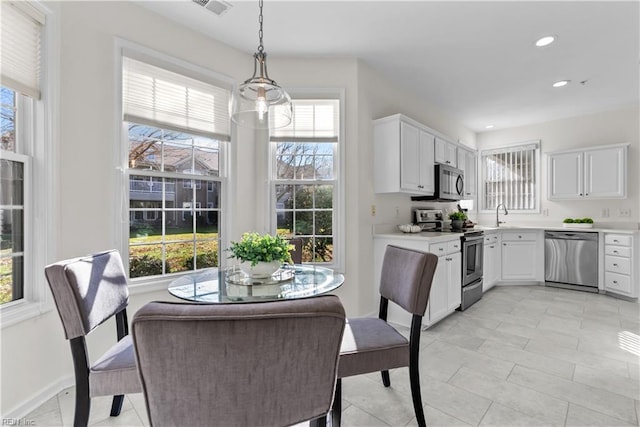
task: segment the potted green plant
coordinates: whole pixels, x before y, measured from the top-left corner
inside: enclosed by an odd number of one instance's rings
[[[586,217],[584,218],[565,218],[563,221],[563,227],[568,228],[593,228],[593,219]]]
[[[291,262],[290,250],[294,248],[286,239],[278,235],[262,234],[254,232],[244,233],[239,242],[232,242],[229,250],[231,254],[230,258],[235,258],[240,260],[240,269],[252,278],[266,278],[271,276],[285,262]]]
[[[463,212],[460,211],[456,211],[449,214],[449,218],[451,221],[451,228],[455,230],[460,229],[462,229],[464,222],[467,218],[467,215]]]

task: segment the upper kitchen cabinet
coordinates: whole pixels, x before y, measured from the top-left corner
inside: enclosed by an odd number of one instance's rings
[[[455,144],[449,142],[443,139],[436,137],[435,140],[435,162],[449,165],[453,167],[459,167],[457,152],[458,148]]]
[[[457,168],[464,171],[464,189],[465,193],[463,199],[476,199],[476,187],[477,165],[477,157],[475,152],[458,146],[457,151]]]
[[[576,150],[548,153],[548,200],[582,199],[589,198],[595,199],[616,198],[626,198],[626,169],[628,144],[595,147],[585,150]]]
[[[435,137],[423,129],[420,124],[402,115],[396,115],[374,121],[374,191],[378,193],[400,192],[415,195],[433,195],[435,190],[434,173],[434,141]]]

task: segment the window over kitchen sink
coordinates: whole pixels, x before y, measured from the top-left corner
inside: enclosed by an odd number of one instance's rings
[[[481,211],[494,211],[499,204],[503,204],[508,207],[509,211],[538,212],[540,204],[540,141],[532,141],[525,143],[481,151],[481,183],[480,187],[481,199]]]

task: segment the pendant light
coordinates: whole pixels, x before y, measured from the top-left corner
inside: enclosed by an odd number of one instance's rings
[[[231,107],[231,120],[240,126],[258,129],[280,128],[290,124],[292,119],[292,108],[291,99],[287,92],[273,80],[269,78],[267,71],[266,56],[263,45],[263,0],[259,0],[259,45],[257,51],[254,55],[254,71],[252,77],[235,87],[232,94]]]

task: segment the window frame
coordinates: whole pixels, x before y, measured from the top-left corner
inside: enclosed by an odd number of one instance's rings
[[[541,140],[530,140],[520,142],[492,147],[487,147],[479,151],[480,182],[478,184],[479,201],[478,208],[478,213],[495,213],[495,208],[488,209],[484,209],[486,196],[485,189],[485,177],[486,169],[484,161],[486,152],[494,152],[498,150],[504,150],[504,152],[509,152],[515,149],[529,145],[536,145],[534,157],[535,159],[535,180],[536,180],[534,193],[535,195],[535,207],[532,209],[516,209],[510,206],[507,206],[509,213],[518,215],[523,214],[539,214],[541,211],[541,180]]]
[[[344,272],[345,264],[345,217],[345,161],[346,156],[345,129],[345,90],[341,88],[333,88],[321,89],[311,88],[309,89],[289,89],[288,91],[293,100],[298,99],[317,99],[338,100],[339,106],[339,129],[338,140],[335,146],[333,161],[334,178],[330,180],[323,179],[305,180],[280,180],[274,179],[274,165],[277,141],[271,141],[270,135],[268,140],[267,171],[268,191],[269,197],[267,203],[269,211],[269,229],[274,235],[277,231],[277,218],[275,192],[275,185],[320,185],[331,182],[334,186],[333,208],[333,263],[309,263],[312,265],[317,264],[331,268],[338,272]]]
[[[129,146],[128,127],[123,114],[123,57],[127,57],[175,72],[189,77],[207,81],[231,91],[234,83],[233,79],[210,70],[123,39],[116,39],[114,57],[117,70],[117,105],[115,118],[120,131],[120,143],[117,148],[118,172],[114,178],[121,203],[115,205],[115,215],[116,245],[123,255],[123,263],[128,275],[129,269],[129,219],[128,215],[129,205],[129,175],[142,175],[135,169],[129,169],[128,163],[129,155]],[[219,152],[219,176],[211,177],[196,174],[152,171],[145,175],[161,178],[186,179],[200,180],[204,178],[212,178],[220,183],[220,216],[218,226],[220,251],[229,245],[229,230],[230,216],[229,209],[232,203],[229,162],[235,134],[230,130],[230,141],[220,141]],[[168,283],[183,275],[193,274],[194,270],[128,279],[131,294],[136,294],[165,289]],[[219,256],[219,264],[223,265],[225,257]],[[198,136],[198,132],[182,132]],[[161,123],[154,126],[162,129]],[[211,134],[205,137],[212,138]]]

